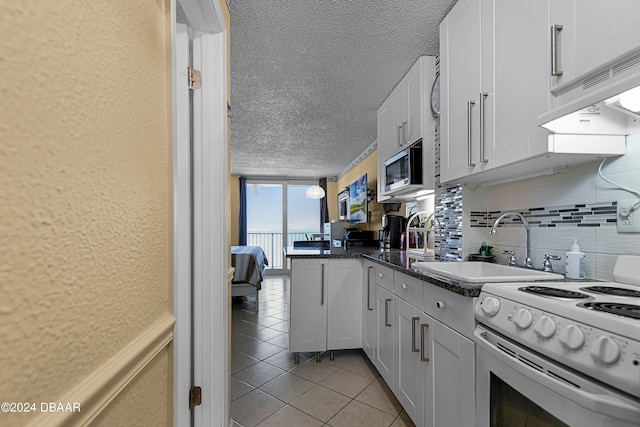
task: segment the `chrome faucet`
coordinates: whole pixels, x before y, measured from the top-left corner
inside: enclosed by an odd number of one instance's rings
[[[525,256],[524,267],[529,268],[533,268],[532,261],[530,257],[530,227],[528,222],[526,218],[521,214],[513,211],[509,211],[501,215],[494,223],[492,228],[490,232],[491,235],[497,235],[497,227],[500,221],[507,216],[516,216],[521,220],[526,231],[526,249]]]

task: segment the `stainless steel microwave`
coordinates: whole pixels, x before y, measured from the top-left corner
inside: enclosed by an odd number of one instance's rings
[[[408,191],[412,191],[422,186],[423,181],[422,176],[423,171],[422,158],[422,140],[418,141],[384,162],[385,178],[385,184],[384,188],[386,193],[400,193]]]

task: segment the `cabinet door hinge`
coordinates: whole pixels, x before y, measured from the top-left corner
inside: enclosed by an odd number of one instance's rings
[[[191,90],[195,90],[200,89],[201,85],[201,73],[199,70],[195,70],[188,67],[188,88]]]
[[[201,405],[202,392],[201,387],[197,386],[192,386],[189,393],[189,408],[190,410],[197,406]]]

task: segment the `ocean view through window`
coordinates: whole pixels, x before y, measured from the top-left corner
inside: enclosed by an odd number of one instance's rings
[[[272,270],[286,269],[283,248],[287,246],[293,246],[293,241],[300,240],[307,240],[310,234],[320,233],[320,203],[319,199],[308,199],[305,195],[306,189],[311,186],[314,182],[290,181],[274,181],[247,180],[246,186],[247,202],[247,245],[254,246],[260,246],[266,254],[269,264],[268,268]]]

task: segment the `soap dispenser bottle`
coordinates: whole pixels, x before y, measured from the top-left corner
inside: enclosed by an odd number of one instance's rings
[[[577,238],[574,238],[574,242],[569,252],[566,252],[565,259],[565,272],[566,278],[573,279],[585,279],[586,276],[585,271],[585,253],[580,251],[580,248],[577,242]]]

